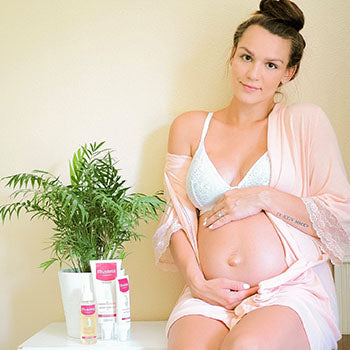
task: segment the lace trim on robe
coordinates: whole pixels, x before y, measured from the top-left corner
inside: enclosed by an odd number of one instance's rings
[[[165,270],[177,271],[177,267],[171,254],[169,246],[170,240],[173,233],[181,229],[185,232],[187,238],[191,246],[195,253],[196,259],[199,260],[198,253],[196,236],[197,232],[197,214],[195,208],[188,198],[186,191],[186,175],[192,159],[192,157],[185,155],[179,155],[167,153],[164,174],[164,191],[166,200],[169,205],[167,211],[163,215],[161,219],[152,241],[155,254],[156,264]]]
[[[305,205],[314,229],[320,239],[323,250],[329,255],[330,259],[333,264],[341,264],[345,254],[346,247],[350,242],[350,238],[340,224],[338,220],[321,202],[321,201],[314,197],[315,198],[302,198]]]
[[[153,237],[153,245],[154,247],[156,264],[162,263],[163,264],[167,264],[165,269],[175,271],[177,270],[176,264],[172,263],[173,260],[171,254],[165,259],[161,259],[162,256],[167,253],[167,249],[169,245],[172,234],[177,231],[183,229],[182,225],[180,225],[177,218],[172,221],[165,221],[163,225],[159,226],[156,232]]]

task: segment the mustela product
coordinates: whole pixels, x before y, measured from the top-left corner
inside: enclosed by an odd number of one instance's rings
[[[130,326],[131,322],[130,307],[130,293],[129,278],[127,275],[117,279],[116,293],[117,307],[118,312],[117,313],[117,321],[118,341],[125,341],[129,340],[130,336]]]
[[[106,340],[114,338],[114,330],[116,319],[116,278],[120,275],[121,263],[120,258],[115,260],[92,260],[90,263],[93,279],[96,299],[98,319],[98,328],[100,337],[102,340]]]
[[[94,299],[91,290],[90,285],[90,281],[84,281],[82,288],[82,295],[80,309],[80,339],[81,343],[86,345],[89,344],[95,344],[97,340],[96,331],[96,311]]]

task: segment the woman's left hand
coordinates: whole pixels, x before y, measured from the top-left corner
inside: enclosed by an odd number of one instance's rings
[[[240,188],[230,190],[224,193],[222,197],[217,202],[213,208],[205,214],[203,225],[212,229],[218,228],[232,221],[239,220],[257,214],[264,209],[263,206],[263,194],[267,189],[267,187],[257,186],[256,187]]]

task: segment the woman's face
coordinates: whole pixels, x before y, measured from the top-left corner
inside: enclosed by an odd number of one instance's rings
[[[289,58],[291,45],[290,40],[282,38],[271,33],[258,25],[252,25],[246,29],[239,42],[234,55],[231,61],[234,97],[245,103],[257,103],[265,101],[273,100],[274,95],[280,83],[285,83],[289,81],[295,71],[294,67],[287,69]]]

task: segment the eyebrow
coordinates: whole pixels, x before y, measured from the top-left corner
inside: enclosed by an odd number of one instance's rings
[[[284,63],[282,59],[274,58],[265,58],[266,61],[278,61],[282,63],[283,65]],[[238,49],[242,49],[246,51],[252,56],[254,56],[254,55],[250,50],[245,47],[241,46],[243,47],[238,47]]]

